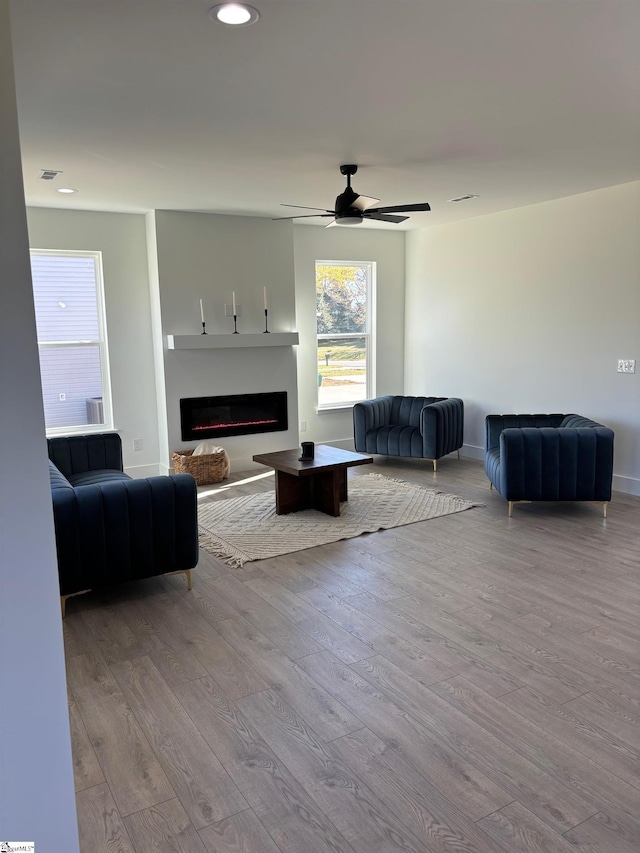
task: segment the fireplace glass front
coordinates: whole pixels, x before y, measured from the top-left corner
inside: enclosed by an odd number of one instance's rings
[[[181,434],[184,441],[209,439],[220,437],[288,430],[287,399],[287,392],[273,392],[269,393],[246,394],[180,399]]]

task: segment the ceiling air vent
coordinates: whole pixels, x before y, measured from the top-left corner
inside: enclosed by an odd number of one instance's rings
[[[56,170],[43,169],[41,172],[40,178],[47,181],[55,179],[58,175],[62,173],[62,170]]]
[[[480,197],[476,194],[469,194],[447,200],[452,203],[456,203],[466,201],[475,198]]]

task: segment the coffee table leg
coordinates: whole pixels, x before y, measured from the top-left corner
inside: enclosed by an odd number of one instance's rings
[[[347,470],[345,467],[344,469],[336,471],[336,473],[340,479],[340,501],[343,502],[348,500],[347,483]]]
[[[342,477],[342,471],[325,471],[314,474],[312,478],[312,494],[313,508],[335,517],[340,516],[340,508]]]
[[[303,483],[300,478],[281,471],[276,471],[275,484],[276,508],[276,514],[286,514],[298,511],[309,506],[308,493],[308,484]]]
[[[309,508],[313,508],[332,516],[336,517],[340,516],[340,503],[347,500],[347,473],[346,469],[325,471],[318,471],[304,477],[297,477],[282,471],[275,471],[275,483],[276,513],[280,515],[298,511]]]

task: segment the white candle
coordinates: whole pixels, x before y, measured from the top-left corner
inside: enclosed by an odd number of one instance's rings
[[[267,310],[268,307],[267,302],[267,290],[265,285],[263,288],[264,305],[264,309]]]
[[[236,313],[236,298],[235,291],[233,291],[232,294],[232,313],[235,317]]]
[[[203,324],[205,321],[204,313],[203,308],[203,301],[204,300],[200,299],[200,304],[201,320]]]

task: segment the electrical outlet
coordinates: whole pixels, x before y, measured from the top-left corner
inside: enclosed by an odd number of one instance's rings
[[[137,439],[133,439],[133,450],[136,451],[142,451],[143,449],[143,439],[141,438],[135,438]]]
[[[303,420],[304,421],[300,421],[300,432],[306,432],[307,430],[307,422]]]
[[[225,317],[233,317],[233,308],[232,304],[225,304]],[[236,316],[240,317],[242,314],[241,307],[237,302],[236,307]]]
[[[618,361],[617,372],[624,373],[635,373],[635,367],[636,363],[635,359],[619,359]]]
[[[59,393],[59,401],[63,402],[66,401],[66,393],[62,392],[63,393]]]

